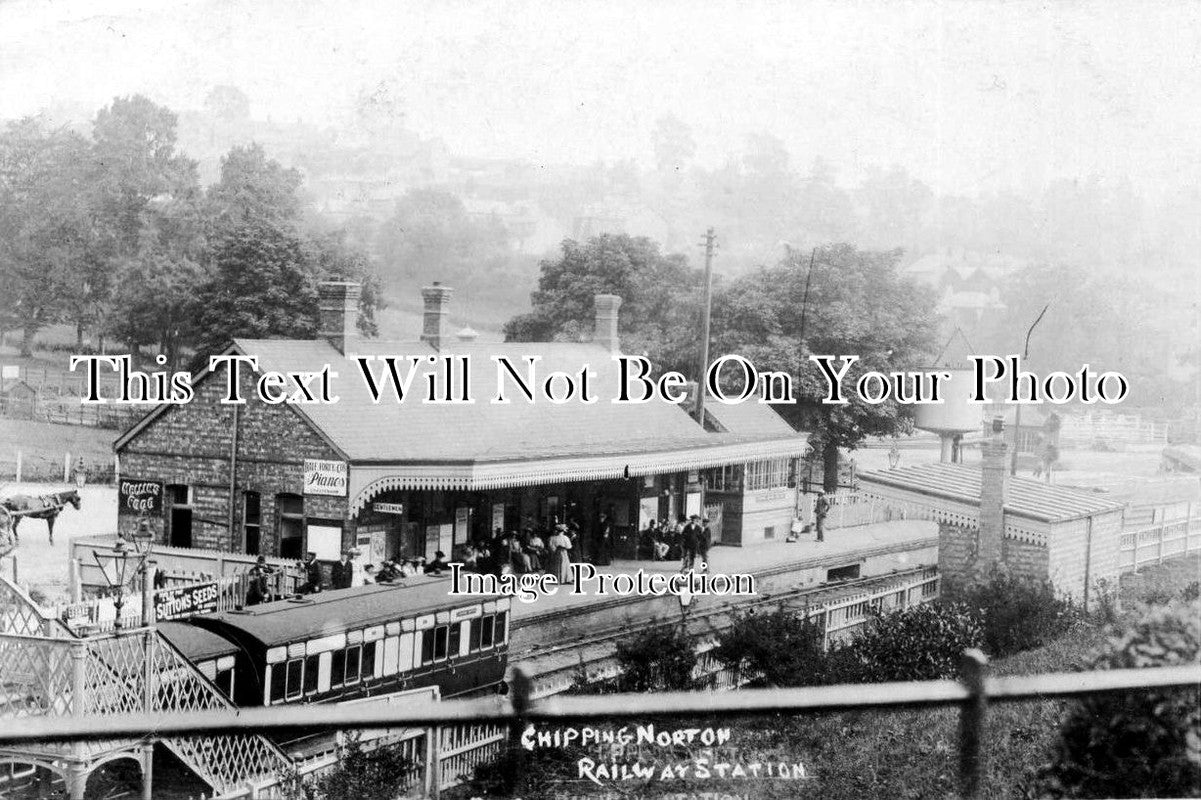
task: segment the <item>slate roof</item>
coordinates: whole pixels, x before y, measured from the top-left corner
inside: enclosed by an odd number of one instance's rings
[[[1005,513],[1051,523],[1058,523],[1121,510],[1124,505],[1102,495],[1017,477],[1007,477]],[[894,488],[931,498],[942,498],[979,507],[981,484],[981,468],[975,465],[937,463],[912,466],[898,469],[862,472],[858,477],[865,491],[870,492],[873,485]]]
[[[736,404],[723,404],[709,396],[705,402],[705,413],[725,431],[733,434],[774,438],[796,436],[797,432],[789,425],[771,405],[758,403],[755,398]]]
[[[618,368],[607,349],[595,344],[559,343],[450,343],[440,353],[425,343],[357,342],[350,356],[470,356],[471,405],[442,405],[421,403],[426,391],[424,373],[417,374],[403,403],[397,403],[390,389],[378,406],[373,402],[357,363],[342,355],[324,340],[238,340],[235,345],[244,353],[257,355],[261,368],[280,371],[319,370],[329,362],[340,375],[334,383],[338,404],[297,406],[352,462],[409,462],[504,461],[587,455],[592,456],[694,448],[797,436],[783,421],[769,429],[762,423],[737,433],[707,433],[681,408],[658,399],[638,405],[612,403],[619,386]],[[575,375],[586,365],[597,374],[589,383],[597,402],[586,404],[573,400],[557,406],[541,396],[531,404],[505,379],[509,404],[494,404],[498,366],[491,357],[505,356],[524,372],[526,356],[537,357],[535,372],[543,381],[554,370]],[[372,362],[382,374],[383,362]]]

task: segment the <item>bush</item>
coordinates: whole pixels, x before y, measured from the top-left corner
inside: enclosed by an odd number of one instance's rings
[[[1073,797],[1188,797],[1201,795],[1201,693],[1196,687],[1182,690],[1147,691],[1091,696],[1072,704],[1062,725],[1052,763],[1042,772],[1044,794]],[[1201,656],[1201,603],[1196,601],[1149,609],[1143,617],[1113,637],[1091,665],[1095,669],[1136,668],[1196,664]]]
[[[964,650],[983,646],[983,630],[975,617],[967,607],[956,603],[920,604],[903,610],[879,615],[857,635],[850,645],[832,653],[829,670],[835,680],[850,682],[879,682],[940,679],[957,677]]]
[[[769,686],[794,686],[817,685],[825,683],[827,662],[823,648],[823,628],[805,616],[782,608],[767,614],[746,613],[736,617],[729,628],[718,634],[718,646],[712,653],[723,665],[747,676],[761,676],[762,683]]]
[[[364,748],[357,733],[350,733],[340,750],[338,765],[315,779],[305,780],[295,773],[284,777],[282,786],[284,795],[288,800],[391,800],[403,795],[415,778],[415,765],[401,751],[399,747],[387,745],[368,750]]]
[[[697,662],[695,650],[691,640],[676,626],[668,625],[649,629],[628,640],[617,643],[616,656],[622,672],[618,682],[618,691],[631,692],[686,690],[694,688],[692,674]]]
[[[971,609],[977,616],[983,628],[985,649],[991,657],[1002,657],[1041,646],[1065,633],[1079,618],[1079,612],[1070,599],[1058,596],[1051,581],[1017,576],[1003,569],[993,569],[984,580],[948,584],[947,596]]]

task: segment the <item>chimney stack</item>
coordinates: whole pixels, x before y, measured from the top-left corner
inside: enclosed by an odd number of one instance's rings
[[[318,283],[320,336],[328,341],[340,354],[345,354],[347,347],[357,337],[357,319],[361,288],[359,283],[335,280]]]
[[[424,287],[421,291],[424,303],[423,330],[420,339],[427,342],[436,350],[440,350],[443,341],[448,335],[448,305],[453,292],[452,287],[445,287],[436,281],[430,286]]]
[[[614,353],[620,351],[620,341],[618,333],[618,312],[623,300],[620,296],[609,294],[598,294],[594,296],[595,312],[595,324],[593,338],[593,342],[605,347]]]
[[[1007,455],[1008,448],[999,425],[994,421],[992,437],[982,443],[982,465],[977,557],[977,564],[984,571],[1001,562],[1004,531],[1004,506],[1009,465]]]

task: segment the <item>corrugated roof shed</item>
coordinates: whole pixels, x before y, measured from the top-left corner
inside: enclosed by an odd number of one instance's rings
[[[981,468],[975,465],[937,463],[913,466],[892,470],[869,471],[860,474],[859,479],[865,490],[870,492],[873,486],[887,487],[930,499],[944,499],[978,507],[981,493]],[[1011,476],[1007,482],[1005,509],[1006,513],[1050,523],[1057,523],[1122,510],[1123,504],[1102,495]]]

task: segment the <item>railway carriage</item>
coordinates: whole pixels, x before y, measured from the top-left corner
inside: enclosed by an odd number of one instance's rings
[[[331,591],[212,615],[192,617],[187,623],[165,623],[162,633],[240,706],[268,706],[301,702],[342,702],[437,684],[442,697],[492,692],[504,685],[510,626],[510,598],[468,598],[448,596],[446,580],[430,579],[411,586],[374,585]]]

